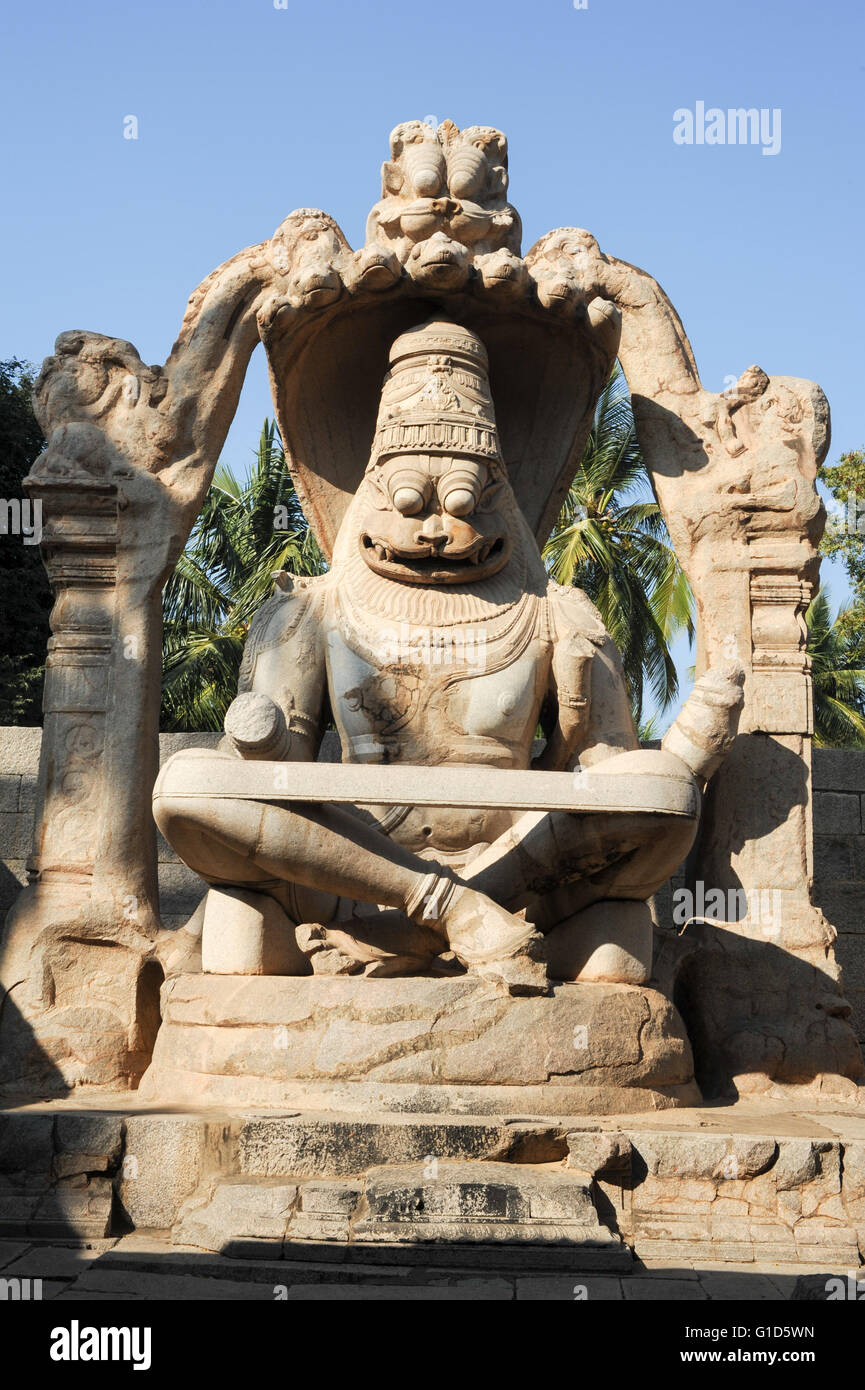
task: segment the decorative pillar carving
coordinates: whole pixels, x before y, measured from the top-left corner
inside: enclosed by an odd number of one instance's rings
[[[809,659],[806,652],[807,634],[805,614],[812,597],[812,584],[800,578],[797,574],[778,570],[752,569],[750,575],[752,678],[750,701],[754,728],[773,733],[786,733],[793,729],[810,736],[814,730]]]
[[[15,1041],[10,1055],[26,1084],[52,1092],[71,1084],[134,1084],[146,1065],[152,1045],[159,971],[146,971],[158,929],[155,865],[145,840],[154,838],[151,826],[130,824],[126,812],[129,782],[148,775],[152,762],[143,743],[135,776],[121,775],[116,752],[125,745],[123,726],[136,718],[135,702],[123,697],[122,613],[118,604],[119,492],[116,483],[78,476],[51,478],[36,467],[26,487],[43,505],[42,553],[54,594],[43,703],[44,722],[39,781],[39,814],[28,871],[31,879],[9,915],[5,969],[17,961],[22,977],[9,980],[3,1022],[6,1039]],[[137,852],[130,855],[130,833],[146,837],[135,841]]]
[[[42,553],[55,594],[45,683],[44,726],[30,880],[7,917],[0,947],[0,1091],[7,1097],[63,1094],[75,1086],[135,1086],[149,1061],[159,1017],[160,953],[167,941],[159,923],[156,838],[148,797],[157,772],[161,660],[161,590],[191,530],[235,409],[248,359],[257,340],[259,297],[271,265],[256,246],[215,271],[192,296],[178,341],[164,367],[146,367],[131,343],[90,333],[62,333],[35,386],[35,406],[49,445],[35,463],[24,487],[43,503]]]
[[[818,545],[826,517],[816,489],[816,471],[829,445],[829,410],[820,387],[799,378],[773,377],[752,365],[724,395],[704,390],[686,333],[670,300],[650,274],[603,253],[591,233],[573,228],[550,233],[528,254],[568,269],[580,293],[613,302],[623,314],[620,359],[628,381],[640,443],[673,545],[694,591],[698,618],[697,675],[726,658],[740,662],[746,673],[739,738],[709,787],[698,841],[687,865],[695,902],[720,889],[727,907],[689,926],[682,937],[661,931],[656,968],[664,988],[674,989],[696,1048],[698,1077],[707,1093],[774,1092],[806,1084],[819,1096],[852,1098],[863,1075],[862,1056],[849,1023],[833,949],[835,931],[812,902],[811,689],[804,613],[819,581]]]

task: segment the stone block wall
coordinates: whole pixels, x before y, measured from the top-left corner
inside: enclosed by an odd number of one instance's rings
[[[813,755],[814,816],[814,900],[838,931],[837,958],[842,969],[844,987],[851,1004],[856,1035],[865,1045],[865,752],[815,748]],[[35,803],[41,729],[34,727],[0,727],[0,916],[4,915],[26,878],[25,863],[29,852]],[[195,908],[206,888],[202,881],[181,862],[160,835],[158,843],[160,896],[163,923],[169,927],[181,926]],[[160,734],[160,753],[162,762],[181,747],[217,745],[219,734]],[[321,760],[338,761],[339,749],[335,734],[327,734]],[[658,911],[664,912],[669,906],[669,888],[657,896]]]
[[[38,727],[0,727],[0,917],[4,916],[27,879],[25,864],[29,854],[35,808],[36,788],[42,729]]]
[[[182,926],[195,909],[207,888],[202,879],[183,863],[161,834],[157,831],[157,845],[160,903],[160,915],[164,926],[172,929]],[[215,747],[220,739],[219,733],[168,733],[160,735],[160,766],[175,752],[186,747]]]
[[[818,748],[813,756],[814,820],[814,901],[837,930],[836,954],[843,973],[844,990],[852,1006],[854,1028],[860,1041],[865,1041],[865,752]]]

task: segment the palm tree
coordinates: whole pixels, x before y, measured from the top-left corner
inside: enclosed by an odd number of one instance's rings
[[[854,607],[839,610],[833,621],[827,592],[821,588],[807,610],[806,619],[808,630],[807,650],[811,661],[814,711],[814,742],[816,746],[857,748],[865,747],[865,657],[862,638],[862,611]]]
[[[678,678],[668,645],[683,628],[691,639],[694,633],[693,600],[690,586],[678,563],[656,501],[647,497],[647,474],[637,438],[626,380],[617,362],[601,396],[578,470],[543,556],[552,575],[559,583],[581,587],[592,599],[621,654],[636,723],[641,724],[646,682],[658,708],[664,710],[678,694]]]
[[[185,550],[164,590],[163,686],[161,727],[170,730],[221,730],[228,705],[236,692],[242,654],[250,618],[272,589],[274,572],[284,568],[303,574],[321,574],[327,567],[300,507],[273,421],[265,420],[249,481],[242,484],[225,464],[219,466]]]

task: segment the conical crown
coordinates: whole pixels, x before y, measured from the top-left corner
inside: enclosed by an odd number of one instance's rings
[[[483,343],[473,332],[449,320],[433,319],[399,336],[390,348],[388,372],[383,384],[371,462],[380,462],[391,456],[405,454],[441,454],[479,457],[493,465],[502,463],[488,374],[488,357]]]

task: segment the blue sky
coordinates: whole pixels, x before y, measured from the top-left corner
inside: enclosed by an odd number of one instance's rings
[[[45,1],[6,7],[0,26],[4,194],[0,208],[0,355],[41,361],[62,329],[85,328],[129,338],[148,362],[164,361],[181,320],[187,296],[208,272],[240,248],[265,238],[295,206],[320,206],[337,218],[353,245],[361,244],[366,213],[376,200],[389,130],[400,121],[431,116],[500,127],[509,135],[511,195],[524,220],[524,247],[558,224],[588,227],[606,250],[651,270],[673,299],[690,334],[705,385],[717,391],[754,361],[770,372],[814,378],[825,388],[834,414],[832,456],[863,443],[862,162],[865,6],[858,0],[728,0],[591,0],[579,11],[571,0],[405,2],[311,4],[301,0],[157,0],[137,4]],[[757,146],[675,145],[673,112],[702,102],[708,107],[755,107],[781,111],[781,150],[769,157]],[[261,349],[257,350],[224,457],[243,472],[270,404]],[[846,593],[842,574],[826,567],[835,600]],[[138,117],[139,139],[122,138],[127,115]]]

